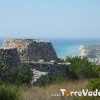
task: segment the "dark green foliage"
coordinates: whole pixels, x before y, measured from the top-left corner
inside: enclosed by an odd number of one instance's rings
[[[87,87],[89,90],[95,91],[97,88],[100,92],[100,79],[91,79],[88,84]]]
[[[65,62],[69,62],[72,64],[70,65],[69,66],[69,67],[66,72],[67,75],[65,75],[69,78],[73,79],[86,78],[91,78],[100,77],[100,73],[99,75],[100,70],[100,66],[98,66],[98,69],[96,65],[94,65],[90,62],[89,62],[87,58],[85,58],[81,59],[80,57],[76,57],[70,58],[72,57],[67,57],[65,60]]]
[[[10,82],[12,84],[16,83],[16,81],[18,73],[16,69],[14,68],[7,68],[3,71],[2,80],[3,82],[8,83]]]
[[[15,67],[6,67],[1,59],[0,60],[0,81],[4,83],[17,84],[17,85],[20,84],[28,84],[30,80],[30,71],[29,67],[24,65],[22,67],[21,65],[19,69],[18,69]]]
[[[87,88],[91,91],[95,91],[97,88],[100,92],[100,79],[98,78],[94,79],[91,79],[87,85]],[[98,96],[95,97],[95,96],[90,97],[88,96],[84,97],[81,97],[77,100],[100,100],[100,97]]]
[[[30,80],[30,75],[29,77],[30,72],[29,68],[26,66],[21,66],[21,68],[19,69],[14,68],[10,68],[6,69],[5,74],[3,80],[3,81],[13,84],[28,84]]]
[[[96,65],[94,68],[95,73],[98,78],[100,78],[100,65]]]
[[[15,87],[14,86],[6,85],[8,86],[4,85],[0,85],[0,100],[22,100],[20,94],[19,90]]]
[[[27,84],[30,82],[30,71],[29,67],[25,66],[22,66],[19,71],[18,73],[17,80],[18,78],[18,83],[20,84],[24,84],[22,83]]]

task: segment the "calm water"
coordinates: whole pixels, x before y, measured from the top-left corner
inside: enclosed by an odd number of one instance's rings
[[[82,45],[87,45],[100,44],[100,39],[51,39],[51,43],[52,42],[55,49],[57,53],[58,57],[66,58],[64,57],[68,56],[79,56],[79,51],[80,53],[79,47]]]
[[[2,45],[3,39],[0,39],[0,48]]]
[[[88,44],[91,45],[96,44],[100,44],[100,39],[44,39],[47,40],[51,41],[53,45],[55,50],[56,50],[58,57],[66,58],[64,57],[68,56],[78,56],[79,54],[79,49],[80,45],[84,45]],[[0,39],[0,47],[2,44],[3,39]]]

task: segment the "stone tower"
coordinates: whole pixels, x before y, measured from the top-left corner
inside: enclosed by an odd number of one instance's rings
[[[5,48],[5,47],[8,48],[17,48],[18,53],[20,56],[20,58],[23,62],[23,60],[28,61],[39,61],[41,59],[45,60],[43,61],[48,61],[53,60],[57,61],[58,57],[57,59],[57,55],[51,43],[52,42],[39,40],[29,39],[11,39],[9,40],[4,40],[2,47]]]

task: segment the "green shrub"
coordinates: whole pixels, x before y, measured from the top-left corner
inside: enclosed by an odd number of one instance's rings
[[[16,87],[7,85],[8,86],[4,85],[0,85],[0,100],[22,100],[21,96],[19,91]]]
[[[93,91],[97,89],[100,90],[100,79],[91,79],[88,84],[87,87],[88,89]]]
[[[95,73],[98,78],[100,78],[100,65],[96,65],[94,68]]]
[[[14,68],[7,68],[3,71],[2,82],[9,83],[13,84],[16,83],[17,78],[17,74],[18,74],[16,69]]]
[[[10,67],[12,68],[8,67],[5,67],[5,66],[2,60],[0,58],[0,81],[6,83],[15,84],[19,85],[17,84],[28,84],[30,81],[30,68],[29,67],[24,65],[19,67],[21,68],[19,69],[18,69],[15,67]]]
[[[19,71],[17,77],[17,83],[20,84],[29,84],[30,80],[30,68],[27,66],[22,66]]]
[[[89,62],[87,58],[85,58],[81,59],[80,57],[76,57],[70,58],[72,57],[67,57],[65,60],[65,62],[69,62],[72,64],[70,65],[69,66],[66,72],[67,77],[72,79],[85,78],[90,78],[99,77],[99,72],[98,70],[98,74],[96,70],[96,65],[94,65],[90,62]],[[99,69],[100,71],[100,66]]]
[[[17,70],[16,68],[10,69],[11,68],[7,69],[7,72],[5,73],[6,77],[5,75],[6,78],[6,82],[8,78],[9,79],[8,82],[12,84],[18,84],[16,85],[21,84],[28,84],[30,81],[30,71],[29,67],[25,66],[21,66],[21,68]]]

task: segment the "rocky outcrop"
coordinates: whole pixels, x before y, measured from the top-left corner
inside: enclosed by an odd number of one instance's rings
[[[9,67],[19,67],[21,63],[20,64],[20,59],[16,48],[1,48],[0,51],[0,58],[2,58],[3,59],[6,66]]]
[[[3,48],[7,47],[10,48],[8,47],[12,48],[10,47],[15,48],[17,48],[18,54],[20,55],[20,59],[22,60],[33,61],[37,61],[41,59],[45,60],[43,61],[48,61],[53,60],[57,61],[57,59],[58,59],[55,51],[52,45],[49,41],[36,40],[32,39],[11,39],[9,40],[4,40],[2,47],[5,47]]]

